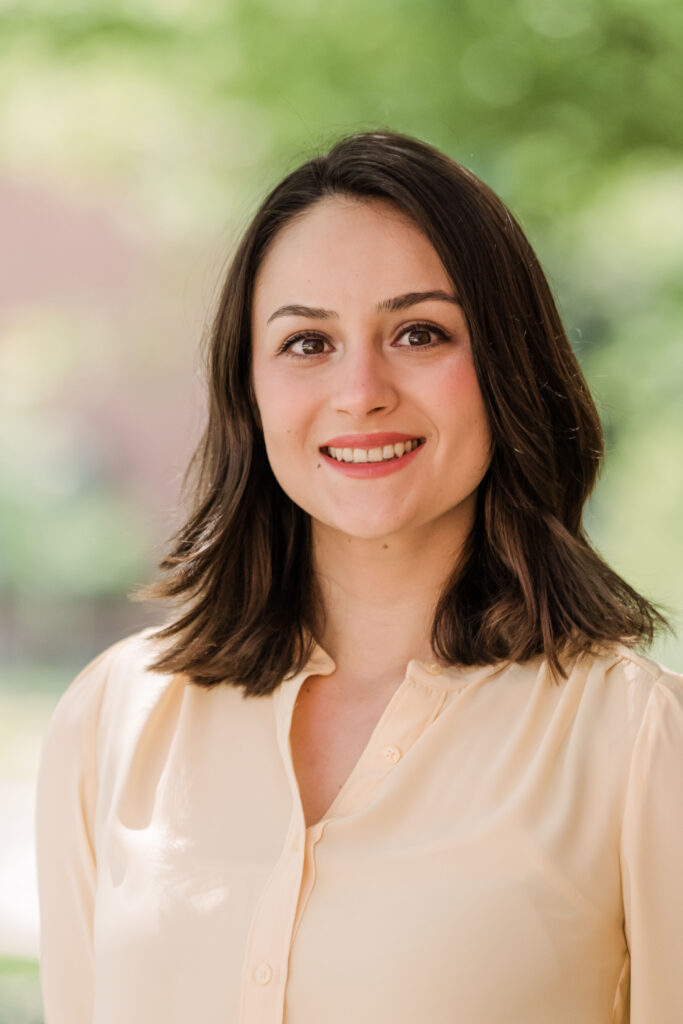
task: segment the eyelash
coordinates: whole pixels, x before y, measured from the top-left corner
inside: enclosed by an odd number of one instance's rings
[[[414,330],[426,330],[438,336],[440,341],[424,346],[400,346],[415,351],[431,351],[440,344],[450,339],[450,334],[432,324],[424,322],[416,322],[406,326],[398,336],[399,338]],[[313,339],[327,340],[320,333],[309,331],[303,331],[284,341],[278,350],[278,354],[287,352],[293,344],[299,341]],[[312,359],[327,354],[323,352],[305,355],[300,353],[289,352],[289,357],[296,359]]]

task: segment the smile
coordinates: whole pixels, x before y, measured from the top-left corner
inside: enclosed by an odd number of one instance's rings
[[[331,469],[348,477],[359,479],[372,479],[396,473],[409,466],[418,457],[425,446],[425,438],[419,438],[407,442],[370,449],[356,448],[334,448],[324,447],[320,449],[324,461]]]
[[[320,449],[324,454],[340,462],[359,464],[366,463],[379,463],[401,458],[424,443],[424,439],[415,438],[409,441],[372,448],[324,447]]]

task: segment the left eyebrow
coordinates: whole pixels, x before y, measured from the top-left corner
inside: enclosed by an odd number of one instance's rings
[[[432,300],[445,301],[456,305],[460,305],[458,299],[453,295],[441,290],[432,290],[434,291],[416,292],[410,292],[390,299],[384,300],[377,304],[376,308],[377,312],[397,312],[417,304],[423,301]]]
[[[440,289],[421,292],[411,292],[381,301],[376,306],[376,312],[398,312],[424,301],[431,300],[443,301],[460,306],[459,300],[453,295]],[[299,316],[316,319],[323,319],[338,318],[339,314],[335,311],[298,304],[290,304],[277,308],[268,319],[267,324],[279,317],[292,316]]]

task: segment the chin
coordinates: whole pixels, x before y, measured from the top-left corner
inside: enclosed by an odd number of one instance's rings
[[[338,520],[334,521],[314,520],[317,525],[324,530],[333,530],[358,540],[369,541],[378,541],[389,538],[407,527],[407,524],[399,523],[395,521],[371,522],[366,518],[361,521]]]

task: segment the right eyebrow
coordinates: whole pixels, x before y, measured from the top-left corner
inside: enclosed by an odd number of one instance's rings
[[[380,301],[376,307],[376,312],[397,312],[427,300],[434,300],[445,301],[456,305],[460,305],[459,301],[456,296],[442,290],[438,289],[424,292],[410,292],[388,299]],[[339,314],[335,311],[298,304],[288,304],[276,309],[267,320],[268,324],[277,317],[292,316],[299,316],[314,319],[326,319],[339,318]]]
[[[290,316],[298,316],[316,319],[323,319],[338,318],[338,314],[334,311],[297,304],[290,304],[277,308],[267,320],[267,324],[279,317]]]

